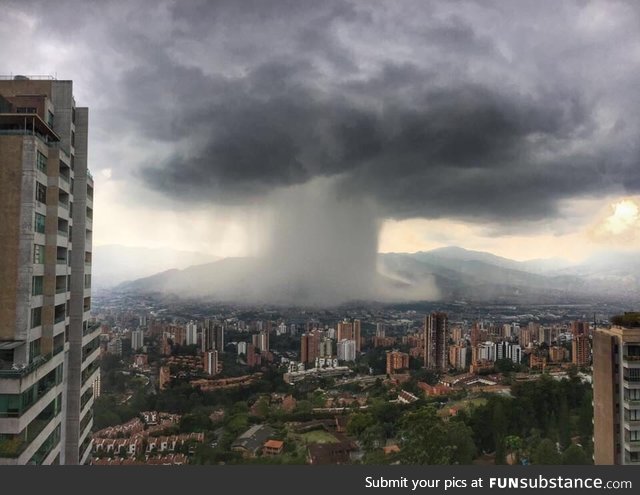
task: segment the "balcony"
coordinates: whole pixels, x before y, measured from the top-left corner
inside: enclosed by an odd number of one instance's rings
[[[57,213],[58,217],[68,221],[69,219],[69,212],[68,207],[64,208],[63,204],[59,203]]]
[[[64,176],[65,175],[59,175],[58,186],[61,189],[66,192],[70,194],[71,192],[69,178]]]
[[[623,355],[623,363],[626,367],[631,368],[640,368],[640,356],[636,355]]]
[[[623,400],[625,405],[625,407],[632,408],[640,408],[640,399],[634,399],[626,398],[626,396]]]
[[[624,387],[631,389],[640,389],[640,381],[631,381],[626,377],[624,377],[623,380]]]
[[[81,377],[82,387],[84,390],[84,385],[86,384],[88,379],[97,371],[99,371],[99,362],[96,360],[91,361],[87,360],[83,365],[87,362],[91,362],[88,366],[82,370]],[[98,352],[99,354],[99,349]]]
[[[62,292],[58,292],[56,289],[56,294],[54,298],[54,304],[57,305],[65,304],[67,301],[67,292],[65,287]],[[60,323],[57,320],[56,323]]]
[[[84,356],[82,362],[81,367],[84,377],[84,372],[92,367],[93,364],[97,363],[97,359],[100,353],[100,346],[94,349],[89,353]]]
[[[98,361],[94,361],[90,367],[91,369],[89,373],[84,373],[88,370],[83,371],[82,377],[81,394],[85,392],[90,388],[92,388],[95,381],[98,377],[100,372]]]
[[[68,239],[68,233],[63,231],[57,231],[57,234],[56,245],[60,247],[68,247],[69,240]]]
[[[43,365],[53,357],[53,355],[45,356],[40,355],[34,358],[30,364],[22,365],[14,364],[11,369],[0,369],[0,378],[14,378],[18,379],[28,375],[35,371]]]
[[[630,452],[640,452],[640,441],[632,441],[625,439],[624,443],[625,447],[626,450]]]
[[[99,323],[95,323],[91,325],[87,325],[83,330],[83,337],[86,337],[87,335],[91,335],[95,333],[100,331],[100,325]],[[86,343],[83,338],[83,345],[87,344]],[[91,340],[93,339],[88,339]]]

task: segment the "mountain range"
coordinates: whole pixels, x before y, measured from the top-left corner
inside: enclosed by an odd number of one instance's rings
[[[149,276],[164,270],[168,267],[182,269],[191,266],[215,261],[219,258],[204,253],[185,251],[180,251],[164,248],[154,248],[132,247],[114,244],[110,245],[95,246],[93,250],[93,261],[92,266],[93,286],[97,288],[106,288],[115,286],[123,282]]]
[[[498,301],[525,303],[564,303],[590,301],[595,299],[603,301],[640,300],[640,256],[627,253],[603,253],[578,264],[572,264],[559,258],[517,261],[484,252],[467,250],[459,247],[446,247],[433,250],[413,253],[386,253],[378,255],[376,276],[367,280],[367,290],[349,295],[350,300],[409,301],[434,300],[480,302]],[[226,301],[251,302],[271,302],[287,304],[306,303],[344,302],[344,294],[333,298],[324,287],[315,287],[313,283],[302,283],[277,277],[269,269],[269,260],[254,258],[226,258],[215,261],[166,271],[120,284],[116,289],[141,293],[159,292],[189,296],[199,296]]]

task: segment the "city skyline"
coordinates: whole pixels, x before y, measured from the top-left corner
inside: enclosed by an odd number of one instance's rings
[[[632,139],[638,126],[633,92],[640,42],[637,7],[629,2],[592,2],[583,8],[574,3],[468,4],[440,2],[396,4],[337,2],[291,6],[284,2],[263,2],[246,11],[224,1],[206,6],[188,2],[178,10],[173,2],[161,2],[156,9],[143,2],[107,2],[95,6],[61,1],[54,12],[42,10],[40,2],[6,2],[0,37],[7,48],[0,69],[5,74],[50,74],[75,80],[80,100],[94,102],[90,140],[96,184],[96,246],[116,243],[197,251],[218,256],[243,256],[274,248],[269,244],[283,231],[300,228],[308,217],[292,218],[283,226],[268,224],[288,204],[305,200],[325,208],[325,198],[315,203],[309,192],[325,186],[333,203],[347,191],[358,193],[356,204],[339,206],[360,224],[369,208],[371,226],[353,237],[370,252],[412,252],[454,245],[520,260],[561,256],[575,262],[607,249],[636,250],[639,246],[637,147]],[[73,10],[80,27],[72,31],[60,29],[54,19]],[[323,231],[332,238],[336,232],[331,224]],[[274,158],[264,163],[264,149]]]
[[[5,0],[0,25],[0,135],[0,237],[6,253],[0,268],[0,465],[476,465],[640,465],[640,96],[640,6],[632,1],[376,0],[125,1]],[[603,487],[631,487],[631,480],[608,481]]]

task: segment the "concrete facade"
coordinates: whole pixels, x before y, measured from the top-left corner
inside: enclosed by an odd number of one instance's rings
[[[99,329],[88,324],[91,301],[90,272],[92,228],[91,224],[93,181],[87,168],[88,109],[75,106],[72,82],[45,78],[31,79],[17,77],[0,79],[1,112],[0,117],[0,214],[5,222],[0,237],[5,249],[3,262],[0,266],[0,448],[0,464],[77,464],[91,452],[89,432],[92,424],[93,384],[99,372],[95,363]]]
[[[640,326],[631,328],[615,325],[610,328],[599,328],[595,331],[593,347],[594,431],[594,464],[611,464],[640,465]]]

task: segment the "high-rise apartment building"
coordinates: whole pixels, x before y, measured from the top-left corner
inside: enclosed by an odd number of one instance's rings
[[[449,363],[451,367],[458,370],[462,370],[466,369],[467,365],[467,346],[460,344],[455,344],[449,347]]]
[[[613,324],[610,328],[597,328],[594,334],[593,357],[594,450],[594,464],[621,464],[640,465],[640,313],[625,313],[625,315],[611,319]]]
[[[202,334],[202,348],[203,352],[212,349],[216,349],[219,354],[224,352],[224,333],[225,325],[212,319],[205,319],[204,322]]]
[[[203,358],[203,364],[204,372],[212,376],[217,374],[219,369],[218,360],[218,352],[215,350],[211,350],[204,353]]]
[[[448,318],[446,313],[440,312],[434,312],[425,317],[423,342],[424,348],[424,367],[445,371],[448,369]]]
[[[481,341],[481,330],[480,325],[476,320],[472,325],[470,336],[471,346],[474,347],[478,345]]]
[[[190,322],[186,324],[186,346],[193,345],[197,345],[197,336],[198,334],[197,329],[197,325],[194,321],[190,321]]]
[[[133,351],[136,351],[140,349],[144,346],[144,331],[139,329],[131,332],[131,347]]]
[[[93,197],[93,180],[87,168],[88,108],[75,107],[71,81],[59,81],[52,78],[17,76],[0,80],[0,216],[2,223],[0,238],[3,248],[3,260],[0,266],[0,464],[76,464],[86,462],[91,452],[91,430],[93,419],[94,383],[98,377],[99,325],[90,325]]]
[[[585,367],[591,365],[591,348],[589,336],[590,330],[589,323],[581,321],[575,321],[571,323],[572,343],[572,363],[579,367]]]
[[[316,359],[320,354],[320,332],[314,330],[310,332],[306,333],[301,336],[301,353],[300,362],[307,364],[314,364]]]
[[[355,361],[356,357],[356,344],[354,340],[345,340],[337,342],[337,356],[340,361],[346,361],[350,362]]]
[[[361,350],[361,320],[355,319],[351,322],[345,319],[344,321],[338,323],[337,328],[337,341],[346,340],[354,340],[356,344],[356,351],[358,354]]]

